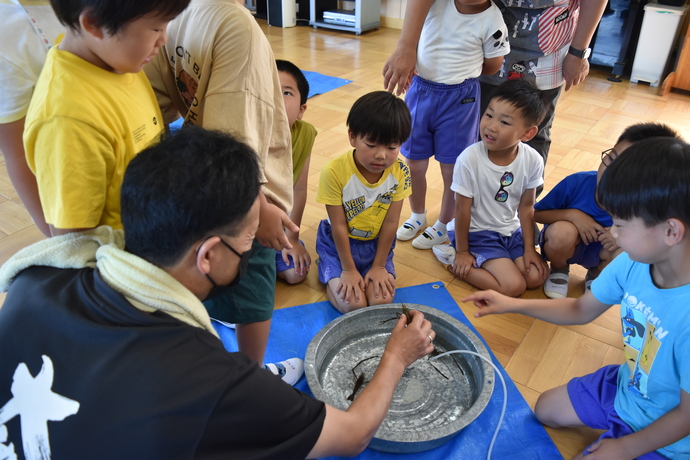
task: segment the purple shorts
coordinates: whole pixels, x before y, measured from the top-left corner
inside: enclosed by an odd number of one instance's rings
[[[317,262],[320,281],[325,284],[331,279],[340,277],[342,272],[342,268],[339,256],[333,239],[331,226],[328,220],[322,220],[319,225],[317,233],[316,246],[316,251],[319,257]],[[357,240],[349,237],[351,253],[355,263],[356,268],[362,277],[365,277],[371,267],[376,254],[378,242],[378,238],[371,240]],[[395,270],[393,262],[393,249],[395,246],[395,238],[387,257],[385,265],[386,270],[395,277]]]
[[[603,248],[602,244],[598,242],[593,242],[589,244],[586,244],[581,240],[576,247],[574,253],[567,261],[568,264],[573,264],[580,265],[588,269],[597,267],[601,261],[600,256],[600,252]],[[539,241],[540,251],[543,259],[549,261],[544,249],[545,239],[545,232],[548,225],[545,225],[539,235]]]
[[[584,376],[571,379],[567,385],[568,395],[578,417],[585,425],[595,429],[606,430],[598,439],[620,438],[634,432],[630,426],[619,417],[614,407],[614,402],[617,391],[617,378],[620,365],[610,365],[602,368],[593,373]],[[638,457],[638,460],[662,460],[667,458],[656,452],[651,452]],[[585,455],[589,454],[586,449]]]
[[[291,256],[288,256],[289,266],[285,264],[282,257],[282,251],[276,251],[276,257],[275,255],[276,265],[276,272],[279,273],[287,270],[294,267],[294,262]],[[301,245],[305,246],[302,240],[298,240]]]
[[[468,236],[469,251],[475,259],[478,268],[488,260],[500,258],[506,258],[514,260],[524,255],[524,243],[521,228],[519,228],[509,236],[504,236],[497,232],[487,230],[474,232],[470,232]],[[449,231],[448,234],[452,245],[455,249],[455,231]]]
[[[424,160],[434,155],[438,162],[446,164],[454,164],[457,158],[464,149],[475,143],[478,137],[480,114],[480,87],[477,79],[468,79],[459,84],[449,85],[432,82],[415,75],[410,89],[406,93],[405,100],[410,110],[412,118],[412,131],[410,136],[400,149],[400,153],[409,160]]]

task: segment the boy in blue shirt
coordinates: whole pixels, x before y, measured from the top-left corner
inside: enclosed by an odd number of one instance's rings
[[[578,172],[567,177],[560,182],[541,200],[535,206],[535,221],[545,225],[540,234],[540,244],[542,257],[551,263],[551,271],[544,285],[544,294],[550,298],[560,298],[568,296],[569,264],[577,264],[589,269],[585,278],[585,288],[589,289],[592,282],[606,265],[621,252],[608,230],[612,223],[610,215],[598,205],[595,198],[596,187],[606,167],[634,142],[654,137],[678,137],[677,132],[666,125],[658,123],[640,123],[630,126],[621,134],[613,148],[602,152],[602,161],[597,171]]]
[[[626,362],[620,365],[611,365],[543,393],[536,403],[535,414],[544,425],[556,428],[586,426],[607,431],[585,451],[592,459],[603,458],[674,459],[689,458],[690,444],[690,270],[690,145],[677,138],[654,138],[635,143],[606,168],[597,190],[597,200],[611,214],[613,222],[610,232],[624,252],[610,263],[582,297],[540,300],[508,298],[492,291],[477,292],[462,301],[473,301],[479,308],[474,317],[507,312],[520,313],[557,324],[584,324],[592,321],[615,304],[619,304]]]
[[[398,158],[399,147],[408,138],[411,128],[411,118],[408,108],[402,100],[383,90],[364,95],[355,102],[347,118],[349,140],[354,149],[328,162],[321,171],[317,201],[326,205],[328,219],[320,222],[315,248],[319,256],[318,266],[320,282],[327,284],[327,296],[332,305],[342,313],[372,305],[392,302],[395,294],[395,271],[392,258],[397,225],[403,201],[411,192],[411,181],[408,167]]]

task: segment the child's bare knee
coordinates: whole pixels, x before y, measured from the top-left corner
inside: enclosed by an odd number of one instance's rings
[[[289,269],[278,273],[278,277],[279,277],[289,284],[293,285],[302,282],[306,277],[306,275],[297,275],[293,269]]]
[[[517,277],[513,279],[504,280],[500,285],[500,289],[497,291],[507,296],[513,297],[517,297],[523,294],[527,287],[526,283],[523,277]]]
[[[579,233],[576,227],[571,222],[565,221],[558,221],[549,225],[545,231],[545,238],[546,242],[545,247],[562,248],[576,245],[579,241]]]

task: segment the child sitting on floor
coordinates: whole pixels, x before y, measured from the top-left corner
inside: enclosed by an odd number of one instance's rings
[[[370,305],[392,302],[395,292],[395,272],[392,259],[396,231],[403,201],[411,192],[409,169],[398,157],[400,145],[408,138],[411,128],[411,118],[408,108],[402,100],[383,90],[364,95],[355,102],[347,118],[348,134],[352,150],[328,162],[322,169],[317,197],[317,201],[326,205],[329,219],[321,221],[318,230],[316,248],[319,258],[319,279],[327,285],[327,295],[332,305],[343,313]]]
[[[315,127],[302,119],[307,107],[307,101],[309,90],[309,83],[299,68],[289,61],[281,60],[276,60],[284,101],[292,136],[293,182],[293,206],[289,217],[295,225],[300,226],[306,204],[309,166],[311,152],[317,132]],[[287,229],[286,233],[291,244],[292,249],[283,249],[276,254],[276,264],[277,276],[290,284],[295,284],[303,281],[306,277],[311,265],[311,257],[299,238],[299,232],[293,232]]]
[[[539,239],[542,257],[551,263],[551,271],[544,284],[544,294],[550,298],[562,298],[568,295],[569,264],[578,264],[588,269],[585,279],[585,289],[589,289],[592,282],[609,262],[621,252],[609,230],[612,224],[611,216],[597,204],[595,197],[597,185],[607,167],[634,142],[654,137],[678,137],[677,132],[666,125],[658,123],[639,123],[630,126],[621,134],[614,147],[602,152],[601,163],[597,171],[589,171],[579,172],[568,176],[560,182],[541,200],[535,206],[534,221],[545,224]]]
[[[615,305],[619,304],[625,363],[606,366],[593,373],[542,393],[535,406],[535,414],[542,423],[553,428],[588,426],[605,432],[584,453],[594,453],[593,458],[618,458],[652,460],[688,458],[690,450],[690,317],[688,307],[690,295],[690,146],[678,138],[652,138],[637,142],[607,168],[597,189],[597,200],[612,217],[611,235],[625,252],[612,261],[592,284],[592,288],[579,298],[543,299],[511,299],[490,291],[475,293],[462,301],[473,301],[479,308],[474,317],[500,313],[517,313],[561,325],[587,324]]]
[[[520,80],[506,81],[496,89],[480,122],[481,141],[467,148],[458,158],[454,168],[452,190],[456,193],[455,218],[455,232],[450,232],[451,245],[436,245],[433,250],[438,259],[449,266],[450,271],[480,289],[493,289],[510,296],[519,296],[528,288],[534,288],[542,284],[548,272],[547,265],[534,249],[534,214],[535,188],[543,183],[543,161],[537,151],[524,143],[535,135],[546,110],[542,93],[530,83]]]

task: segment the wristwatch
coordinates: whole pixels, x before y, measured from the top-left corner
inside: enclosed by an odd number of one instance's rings
[[[577,49],[572,46],[570,46],[568,52],[568,53],[581,59],[588,59],[591,53],[591,48],[586,48],[585,50],[581,50]]]

